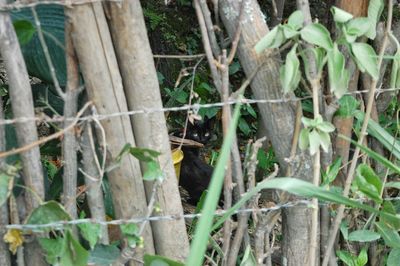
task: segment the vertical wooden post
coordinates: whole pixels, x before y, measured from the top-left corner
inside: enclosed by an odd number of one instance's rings
[[[158,81],[141,6],[139,0],[126,0],[121,3],[109,3],[110,24],[113,41],[117,56],[129,108],[135,110],[158,109],[162,108],[161,96]],[[173,165],[165,118],[163,112],[155,112],[147,114],[139,114],[131,117],[135,136],[138,146],[152,149],[162,152],[158,159],[166,178],[162,183],[157,193],[156,198],[161,210],[160,215],[179,215],[183,214],[176,176]],[[184,219],[172,221],[156,221],[151,223],[152,227],[155,246],[157,254],[164,255],[182,261],[187,257],[189,245]],[[152,182],[145,182],[148,200],[151,195],[153,186]]]
[[[72,37],[89,97],[94,103],[99,114],[109,114],[129,111],[123,89],[122,82],[108,26],[101,3],[77,5],[72,9],[66,9],[66,15],[72,25]],[[129,155],[123,158],[119,166],[107,173],[111,187],[116,218],[128,219],[145,216],[147,212],[147,205],[140,167],[138,160]],[[119,116],[100,121],[105,131],[107,147],[101,147],[107,149],[108,161],[113,164],[116,157],[121,151],[125,144],[129,143],[135,146],[135,141],[130,120],[128,116]],[[145,249],[137,252],[138,257],[144,253],[154,253],[153,238],[149,224],[143,233]]]

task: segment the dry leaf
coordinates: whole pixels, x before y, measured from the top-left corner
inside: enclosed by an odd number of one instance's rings
[[[18,247],[22,245],[24,241],[24,238],[20,230],[16,229],[9,229],[5,235],[4,236],[3,240],[7,243],[9,243],[9,249],[15,256]]]

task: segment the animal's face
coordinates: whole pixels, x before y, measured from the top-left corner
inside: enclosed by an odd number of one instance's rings
[[[206,144],[210,139],[211,141],[212,133],[212,122],[210,119],[206,119],[203,121],[195,121],[194,124],[188,123],[188,125],[185,138],[193,140],[203,144]]]

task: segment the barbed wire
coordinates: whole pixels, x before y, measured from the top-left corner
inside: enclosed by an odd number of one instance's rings
[[[191,214],[175,215],[164,215],[145,217],[138,217],[130,219],[116,219],[107,221],[89,218],[66,221],[60,221],[44,224],[16,224],[0,225],[0,229],[33,230],[31,231],[47,229],[50,228],[59,230],[67,226],[77,225],[87,223],[96,224],[104,226],[113,225],[118,225],[134,223],[134,224],[146,222],[163,221],[171,221],[183,219],[193,219],[202,217],[202,213],[189,213]],[[252,208],[240,209],[232,212],[232,215],[236,214],[253,213],[263,213],[273,211],[277,211],[286,208],[295,207],[301,205],[308,208],[313,208],[312,201],[310,200],[297,200],[297,201],[280,204],[270,207]],[[214,217],[220,217],[231,211],[227,210],[218,210],[214,213]],[[319,202],[319,206],[325,206],[334,204],[336,203]],[[383,199],[389,201],[400,200],[400,197],[395,197]],[[354,201],[361,203],[366,203],[366,200],[358,199]]]
[[[178,107],[151,108],[121,112],[117,112],[108,114],[95,114],[83,116],[77,119],[79,122],[92,120],[95,119],[99,121],[124,116],[129,116],[141,114],[148,114],[160,112],[173,112],[193,110],[196,112],[202,108],[211,108],[218,107],[220,108],[225,105],[232,105],[237,103],[240,101],[235,100],[231,100],[226,102],[218,102],[202,104],[198,103],[187,105],[188,104]],[[28,117],[21,117],[14,119],[4,119],[0,120],[0,125],[6,125],[18,123],[32,122],[33,121],[38,122],[53,123],[76,120],[74,117],[68,118],[63,116],[55,117],[48,117],[41,115],[42,116]],[[266,99],[242,99],[240,102],[244,104],[275,104],[301,101],[305,100],[312,99],[312,95],[299,98]],[[400,88],[391,88],[387,89],[376,89],[376,95],[384,93],[400,91]],[[346,93],[346,95],[356,95],[370,92],[367,90],[361,90],[363,91],[358,91]],[[323,96],[329,98],[333,96]]]
[[[67,221],[59,221],[51,223],[45,224],[18,224],[0,225],[0,228],[12,229],[25,230],[30,230],[50,228],[59,228],[64,227],[70,225],[76,225],[85,223],[89,223],[103,225],[105,226],[110,225],[117,225],[133,223],[141,223],[151,221],[170,221],[184,219],[192,219],[201,217],[203,215],[200,213],[191,213],[193,214],[173,215],[152,216],[148,217],[140,217],[129,219],[120,219],[107,221],[103,221],[95,219],[88,218],[84,219],[78,219]],[[285,208],[294,207],[300,205],[310,206],[312,209],[311,201],[307,200],[299,200],[278,205],[266,208],[249,208],[237,210],[232,214],[249,213],[260,213],[264,212],[275,211]],[[229,210],[217,210],[214,214],[214,216],[222,216],[226,214]]]

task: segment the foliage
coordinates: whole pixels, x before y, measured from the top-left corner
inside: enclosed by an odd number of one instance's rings
[[[126,144],[123,148],[119,155],[117,157],[115,162],[120,163],[124,155],[128,153],[132,155],[145,164],[145,169],[143,175],[143,179],[148,181],[155,180],[164,180],[164,174],[162,171],[158,161],[155,159],[161,154],[158,152],[150,149],[133,147],[131,144]]]
[[[49,83],[52,84],[52,80],[49,68],[46,61],[42,47],[39,40],[36,26],[33,17],[32,12],[30,8],[21,8],[23,9],[14,10],[11,15],[14,22],[14,26],[21,44],[21,48],[29,74]],[[39,17],[40,23],[52,62],[56,67],[56,76],[61,86],[66,85],[66,65],[64,49],[65,38],[64,33],[64,8],[59,5],[40,5],[35,8]]]
[[[311,119],[303,117],[302,122],[305,127],[301,131],[299,139],[299,147],[304,150],[309,147],[311,156],[313,155],[318,151],[321,146],[325,152],[329,152],[328,151],[330,144],[330,138],[329,133],[333,132],[335,129],[331,123],[323,121],[321,116],[314,119]]]
[[[333,94],[339,99],[346,93],[350,76],[349,71],[345,68],[346,64],[344,56],[338,46],[345,46],[361,72],[367,72],[374,80],[378,79],[379,73],[377,66],[377,57],[374,49],[368,44],[356,41],[358,37],[365,36],[371,38],[375,37],[376,22],[379,18],[383,7],[383,1],[371,1],[369,8],[368,17],[354,18],[350,13],[333,6],[331,10],[336,26],[341,34],[333,41],[328,30],[321,24],[317,22],[309,24],[303,27],[303,14],[299,10],[292,13],[288,20],[287,24],[278,25],[259,41],[254,48],[259,53],[268,48],[278,48],[288,41],[295,42],[287,56],[285,62],[280,71],[280,78],[284,93],[292,92],[298,87],[301,77],[299,56],[301,57],[309,80],[310,66],[305,52],[311,53],[316,63],[317,79],[320,78],[323,69],[326,64],[328,69],[329,86]],[[313,121],[307,118],[301,119],[305,127],[300,133],[299,145],[301,149],[309,149],[311,155],[315,154],[321,146],[326,153],[331,143],[329,133],[334,132],[334,127],[327,122],[323,122],[321,117],[316,117]],[[356,107],[354,103],[348,97],[347,102],[342,101],[342,106],[346,105],[353,110],[340,110],[339,115],[350,116]],[[301,45],[303,40],[312,46],[304,50]]]
[[[396,204],[385,200],[382,196],[382,189],[387,188],[400,189],[399,182],[384,183],[368,164],[359,164],[352,187],[355,198],[344,198],[331,186],[340,171],[342,160],[338,157],[322,174],[322,183],[320,188],[295,179],[279,178],[260,182],[255,188],[249,191],[223,216],[217,219],[213,217],[222,182],[224,161],[229,151],[229,145],[234,129],[233,124],[221,152],[212,150],[213,159],[219,157],[210,192],[204,192],[196,212],[204,211],[202,219],[193,221],[191,229],[196,228],[189,262],[198,265],[204,257],[205,247],[209,243],[218,253],[223,254],[216,242],[209,238],[209,233],[216,230],[243,205],[263,189],[271,188],[282,189],[301,196],[316,197],[324,201],[345,204],[352,208],[358,208],[372,214],[372,227],[351,231],[345,223],[341,228],[343,238],[349,242],[369,243],[377,240],[391,248],[387,261],[387,265],[396,265],[400,259],[399,232],[400,224]],[[364,119],[363,113],[358,110],[360,104],[354,97],[345,95],[350,78],[342,48],[347,48],[360,70],[367,73],[374,79],[378,78],[377,57],[374,50],[368,44],[357,42],[357,38],[363,36],[373,38],[376,34],[375,26],[382,12],[382,0],[372,0],[367,18],[355,18],[350,14],[333,6],[331,10],[339,35],[333,40],[330,33],[321,23],[313,23],[303,28],[303,14],[298,10],[288,18],[287,23],[277,26],[256,45],[255,49],[259,52],[267,48],[279,48],[290,40],[294,44],[285,57],[285,62],[280,71],[280,79],[285,93],[290,93],[298,87],[303,69],[307,76],[310,65],[305,56],[308,52],[312,53],[317,63],[317,74],[321,77],[323,69],[327,69],[329,86],[333,94],[338,98],[339,108],[335,115],[342,118],[355,117],[359,122]],[[89,263],[100,265],[110,265],[119,255],[121,250],[115,245],[103,245],[98,243],[101,231],[100,225],[89,223],[78,224],[80,241],[72,233],[71,227],[67,226],[61,231],[59,227],[37,230],[50,232],[47,238],[41,238],[39,242],[45,252],[48,263],[66,265],[85,265]],[[193,102],[203,104],[219,101],[219,95],[211,82],[208,70],[200,64],[195,72],[185,74],[174,87],[159,71],[158,75],[165,107],[181,106],[188,103],[190,96],[189,92],[193,85]],[[26,223],[41,224],[71,220],[60,204],[54,201],[59,199],[62,189],[62,168],[52,163],[52,156],[58,157],[60,153],[60,140],[41,146],[42,159],[49,182],[46,197],[51,200],[44,203],[32,212]],[[174,17],[150,4],[143,10],[150,31],[160,31],[165,41],[170,44],[178,51],[189,54],[200,52],[200,37],[197,29],[190,28],[191,34],[180,34],[184,27],[176,27],[184,23],[182,18]],[[13,14],[14,25],[23,50],[29,72],[45,81],[51,82],[48,68],[40,49],[31,49],[39,46],[37,34],[29,9]],[[57,75],[62,84],[65,80],[64,41],[62,7],[47,17],[41,6],[38,11],[52,58],[57,67]],[[304,126],[300,135],[299,146],[313,154],[321,147],[327,152],[330,144],[330,135],[334,130],[334,126],[318,117],[314,119],[303,117],[302,121]],[[134,147],[127,144],[116,159],[117,164],[129,153],[140,161],[144,167],[144,179],[163,181],[164,175],[157,159],[160,154],[156,151]],[[256,134],[258,113],[254,106],[247,104],[235,112],[233,123],[237,123],[241,138],[251,138]],[[400,159],[399,143],[394,133],[398,128],[397,121],[385,121],[394,124],[393,132],[373,121],[369,121],[368,133],[380,141],[395,158]],[[33,88],[36,107],[47,114],[62,114],[63,103],[49,88]],[[130,247],[142,247],[144,244],[136,224],[120,225],[121,232]],[[357,254],[342,250],[337,252],[338,257],[347,265],[364,265],[368,263],[365,247]],[[10,194],[18,171],[1,172],[0,193],[0,203],[4,202]],[[259,150],[257,157],[260,168],[264,173],[272,168],[276,160],[272,148],[267,151]],[[394,37],[397,47],[392,66],[391,87],[400,87],[400,45]],[[26,240],[22,237],[30,232],[12,229],[7,232],[5,241],[9,243],[13,252]],[[386,159],[365,147],[360,147],[364,152],[388,168],[391,173],[399,173],[399,166],[394,162]],[[145,255],[145,265],[184,265],[161,256]],[[238,260],[239,265],[256,265],[252,247],[248,246]],[[243,73],[239,62],[235,59],[229,70],[233,84],[242,78]],[[107,213],[114,218],[108,181],[105,176],[103,184]],[[195,114],[210,118],[217,117],[219,107],[195,109]],[[182,126],[183,118],[171,112],[168,118],[172,125]],[[15,133],[8,126],[7,145],[16,144]],[[177,0],[176,5],[190,7],[191,0]],[[181,61],[182,67],[192,70],[194,64]],[[375,206],[360,203],[359,198],[374,202]],[[312,44],[311,48],[304,49],[305,43]],[[312,113],[312,104],[308,104],[308,111]]]

